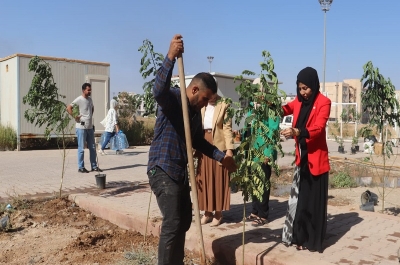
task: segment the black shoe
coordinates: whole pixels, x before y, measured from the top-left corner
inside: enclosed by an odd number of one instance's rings
[[[102,170],[98,167],[91,170],[93,172],[94,171],[103,172],[103,170]]]
[[[77,170],[79,171],[77,172],[84,173],[89,173],[89,171],[85,168],[81,168]]]

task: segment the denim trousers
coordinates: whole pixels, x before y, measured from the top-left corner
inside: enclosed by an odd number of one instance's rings
[[[78,167],[79,169],[84,168],[84,151],[85,141],[87,144],[87,146],[89,150],[90,155],[90,159],[91,169],[93,169],[97,168],[95,146],[94,133],[93,129],[80,129],[76,128],[76,132],[78,145]]]
[[[101,150],[104,150],[107,145],[112,137],[115,135],[115,132],[105,132],[105,138],[103,143],[101,147]]]
[[[267,190],[264,186],[264,191],[262,197],[262,201],[259,201],[256,196],[252,198],[252,211],[251,213],[258,216],[259,217],[264,219],[268,219],[269,212],[269,208],[270,188],[268,189]],[[271,166],[263,163],[262,166],[261,166],[265,174],[265,178],[268,182],[269,181],[271,176]]]
[[[187,180],[181,183],[179,183],[173,180],[159,167],[155,167],[148,172],[149,182],[152,190],[156,197],[159,208],[163,217],[158,249],[158,265],[183,265],[184,253],[184,248],[186,232],[189,230],[192,220],[192,206],[191,202],[189,184]]]

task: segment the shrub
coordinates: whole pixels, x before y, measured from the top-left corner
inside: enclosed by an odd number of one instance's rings
[[[17,134],[15,130],[9,125],[6,126],[0,125],[0,150],[15,150],[17,146]]]
[[[154,135],[155,118],[144,118],[140,117],[136,120],[129,118],[119,118],[118,122],[119,122],[120,129],[124,132],[127,138],[130,145],[149,145],[153,139]]]
[[[336,188],[347,188],[354,187],[356,186],[356,182],[354,180],[349,174],[349,173],[344,171],[340,171],[334,175],[331,179],[331,187]]]

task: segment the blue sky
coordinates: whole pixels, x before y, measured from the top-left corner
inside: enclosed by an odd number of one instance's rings
[[[280,0],[248,1],[176,1],[152,1],[126,0],[122,1],[86,0],[52,1],[42,0],[30,1],[14,0],[10,1],[0,0],[0,58],[16,53],[24,53],[111,63],[111,92],[126,91],[141,93],[143,80],[139,72],[141,53],[137,51],[145,38],[153,42],[155,51],[166,54],[172,36],[176,33],[183,34],[185,45],[184,61],[186,74],[193,74],[209,70],[208,55],[214,56],[212,71],[235,75],[239,74],[245,69],[260,73],[261,52],[266,49],[271,53],[282,89],[289,93],[295,91],[296,74],[303,68],[309,66],[316,68],[322,82],[323,76],[323,13],[317,0],[285,1]],[[361,77],[363,65],[370,59],[385,77],[390,77],[398,91],[400,87],[400,0],[375,1],[371,0],[334,0],[330,10],[327,14],[327,57],[326,82]],[[176,64],[174,74],[178,72]]]

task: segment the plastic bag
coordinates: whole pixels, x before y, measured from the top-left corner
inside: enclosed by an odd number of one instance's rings
[[[102,125],[105,127],[106,127],[107,121],[107,119],[108,115],[99,123]]]
[[[116,135],[111,138],[110,143],[110,148],[113,150],[121,150],[125,149],[129,147],[129,144],[125,134],[120,130]]]

